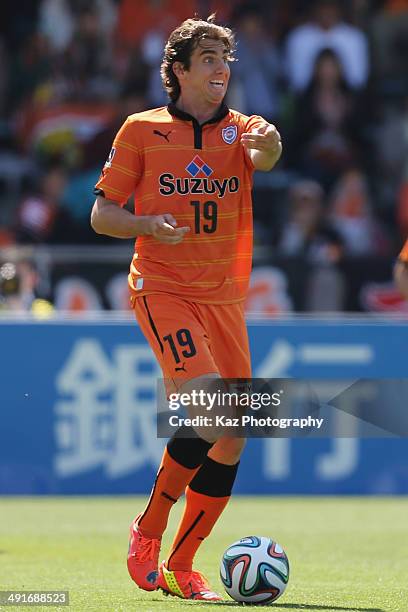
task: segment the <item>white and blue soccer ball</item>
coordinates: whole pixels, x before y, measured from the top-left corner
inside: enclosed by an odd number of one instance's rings
[[[264,604],[273,602],[281,596],[285,590],[289,579],[289,561],[282,547],[270,538],[259,536],[248,536],[230,545],[223,555],[220,564],[220,577],[226,591],[235,601],[256,604]]]

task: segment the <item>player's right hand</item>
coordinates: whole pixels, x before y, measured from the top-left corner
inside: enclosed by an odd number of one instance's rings
[[[171,214],[167,213],[162,215],[153,216],[147,217],[147,225],[146,234],[151,235],[160,242],[174,245],[180,243],[183,239],[186,233],[190,232],[190,227],[188,226],[177,227],[177,222]]]

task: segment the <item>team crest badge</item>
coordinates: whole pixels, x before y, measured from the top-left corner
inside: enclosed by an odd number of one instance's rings
[[[224,141],[228,144],[232,144],[236,139],[238,130],[236,125],[231,125],[222,129],[222,137]]]

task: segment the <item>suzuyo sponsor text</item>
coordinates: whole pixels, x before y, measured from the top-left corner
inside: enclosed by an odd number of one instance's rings
[[[184,195],[191,194],[195,195],[202,194],[216,195],[219,198],[223,198],[226,193],[237,193],[240,185],[238,176],[233,176],[228,178],[218,179],[212,179],[205,177],[200,177],[184,178],[176,177],[170,173],[162,173],[159,178],[159,183],[160,187],[159,191],[161,195],[168,196],[175,194]]]

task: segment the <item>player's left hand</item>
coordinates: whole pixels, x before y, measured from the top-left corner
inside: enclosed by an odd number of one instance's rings
[[[282,147],[281,142],[281,137],[277,129],[273,124],[265,123],[251,132],[246,132],[241,135],[241,141],[247,150],[252,149],[272,154],[280,152]]]

